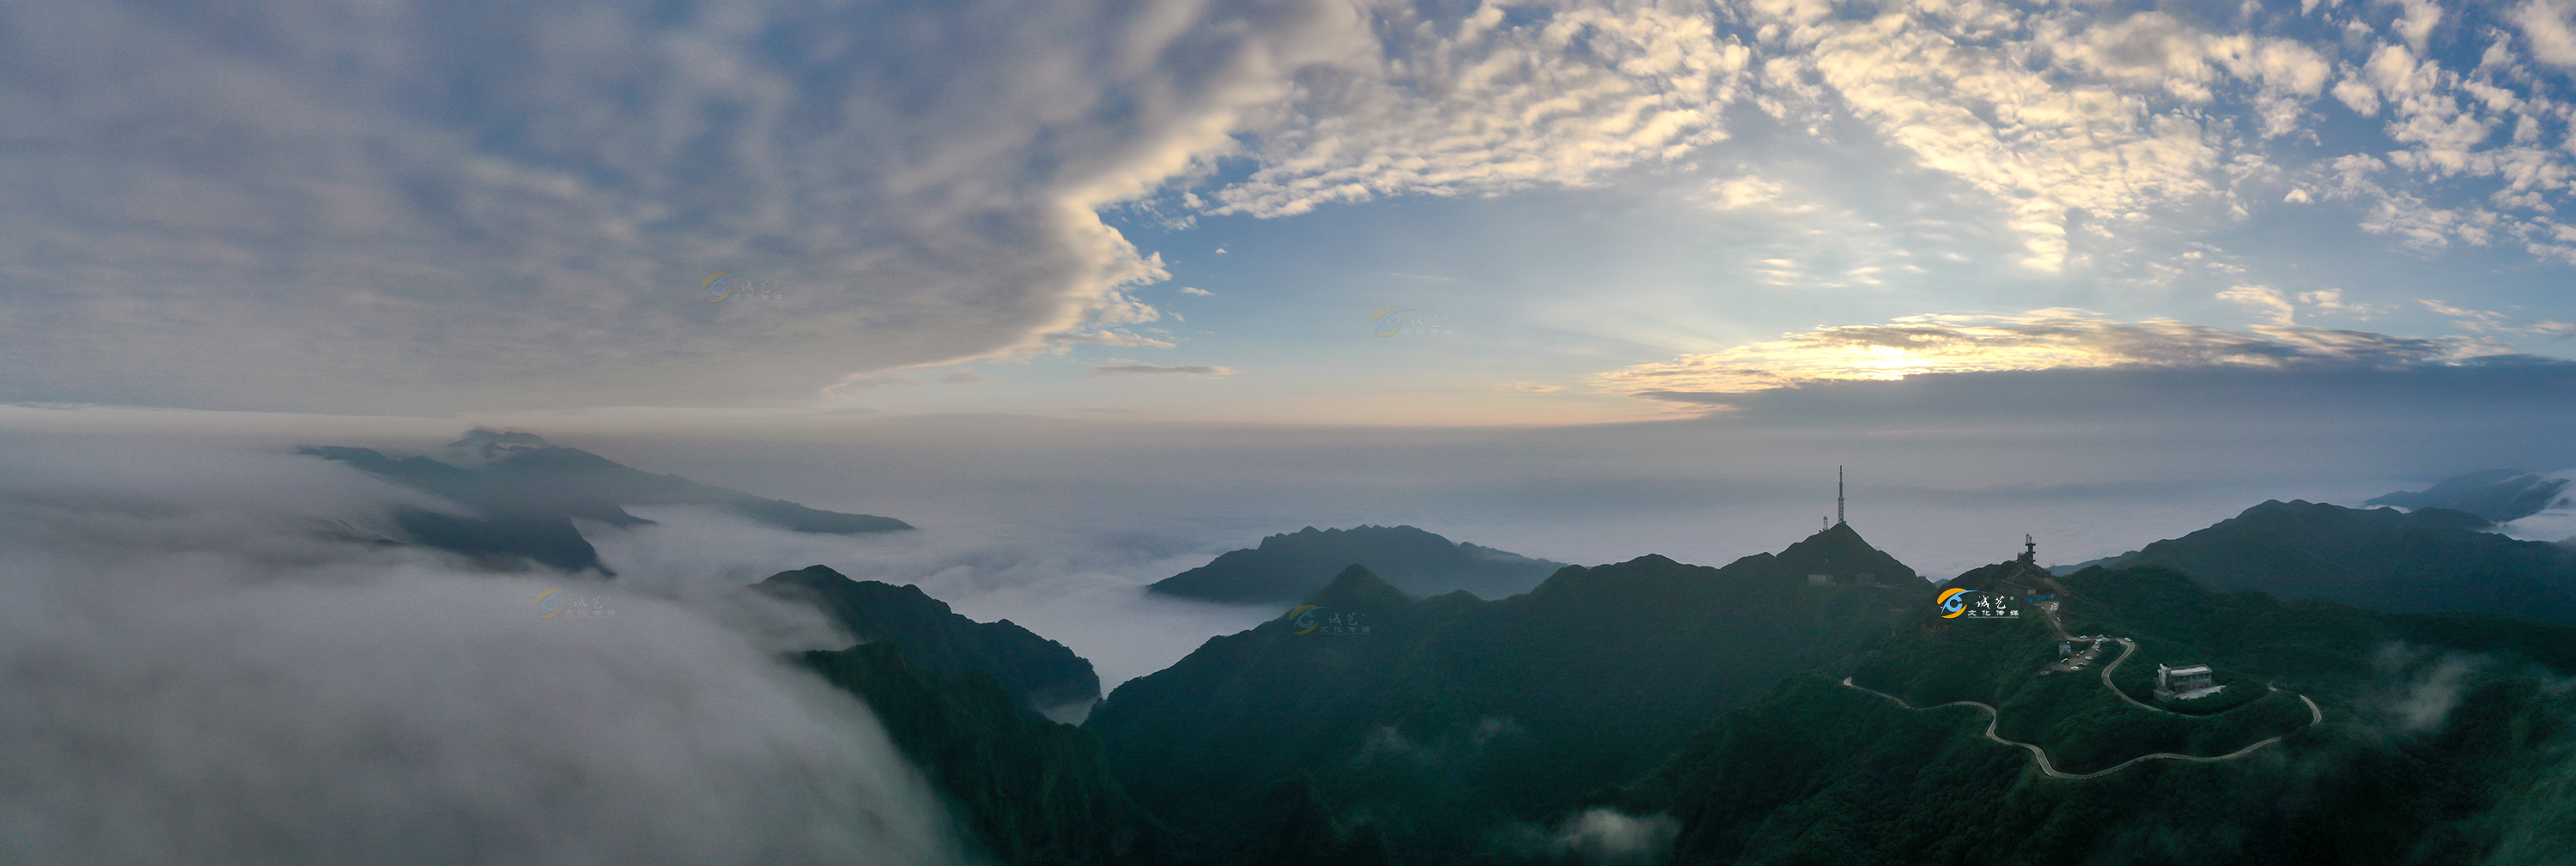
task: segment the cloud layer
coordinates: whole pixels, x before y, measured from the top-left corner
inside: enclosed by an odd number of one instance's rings
[[[315,538],[322,521],[372,511],[394,495],[381,485],[313,459],[176,445],[105,447],[97,443],[22,447],[0,456],[0,550],[10,562],[0,614],[0,734],[13,743],[0,763],[0,828],[15,855],[39,862],[500,862],[605,863],[958,862],[945,813],[860,703],[778,663],[754,637],[717,624],[704,605],[622,585],[464,573],[433,557]],[[550,589],[565,612],[542,618],[537,598]]]
[[[0,399],[386,412],[600,405],[710,405],[806,398],[850,373],[1073,344],[1157,345],[1131,328],[1158,315],[1120,290],[1164,271],[1094,216],[1094,207],[1140,193],[1226,143],[1240,112],[1280,96],[1292,70],[1349,44],[1352,10],[1330,2],[1158,2],[836,4],[719,2],[531,7],[478,5],[388,6],[310,0],[237,4],[16,7],[0,24],[0,127],[9,130],[0,183],[0,362],[22,371]],[[698,289],[711,273],[751,274],[763,291],[712,303]]]
[[[2234,331],[2162,320],[2139,323],[2115,322],[2085,311],[2058,309],[2008,316],[1924,315],[1883,324],[1827,327],[1773,341],[1607,371],[1593,377],[1594,387],[1633,396],[1701,403],[1697,395],[1746,393],[1824,381],[1896,380],[1915,375],[2087,368],[2245,368],[2271,370],[2381,368],[2443,363],[2494,352],[2482,344],[2281,325]]]

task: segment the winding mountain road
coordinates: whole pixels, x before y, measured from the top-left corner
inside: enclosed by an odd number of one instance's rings
[[[1997,743],[2021,747],[2032,754],[2043,773],[2054,778],[2081,780],[2105,776],[2146,760],[2167,759],[2211,763],[2239,758],[2261,748],[2279,742],[2286,734],[2265,739],[2226,755],[2211,757],[2169,753],[2153,753],[2137,757],[2105,769],[2089,773],[2073,774],[2059,771],[2042,748],[2034,744],[2003,739],[1995,733],[2000,716],[1992,706],[1972,701],[1958,701],[1927,707],[1913,707],[1895,696],[1855,685],[1849,676],[1842,680],[1842,685],[1887,699],[1909,710],[1921,711],[1953,706],[1971,706],[1987,712],[1990,720],[1984,734],[1985,738]],[[2304,695],[2297,695],[2309,708],[2312,714],[2311,725],[2322,721],[2322,711]]]

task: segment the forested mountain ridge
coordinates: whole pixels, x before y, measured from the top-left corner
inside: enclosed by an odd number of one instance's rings
[[[1226,552],[1207,564],[1152,584],[1149,592],[1228,603],[1295,603],[1324,586],[1347,565],[1360,563],[1392,585],[1408,593],[1427,596],[1463,589],[1484,598],[1498,598],[1526,591],[1565,564],[1530,558],[1469,543],[1454,543],[1441,536],[1410,526],[1388,527],[1365,525],[1348,529],[1304,530],[1265,537],[1257,547]]]
[[[2067,630],[2133,638],[2138,652],[2112,679],[2141,698],[2156,662],[2210,664],[2244,693],[2230,708],[2195,714],[2137,707],[2107,694],[2094,671],[2041,675],[2059,656],[2043,621],[1955,622],[1928,608],[1913,615],[1854,666],[1854,683],[1898,695],[1914,708],[1967,699],[1997,707],[1992,725],[2003,738],[2040,743],[2069,768],[2109,767],[2154,751],[2217,757],[2275,735],[2283,739],[2226,761],[2145,760],[2096,779],[2046,779],[2025,750],[1986,740],[1987,715],[1968,706],[1910,709],[1814,672],[1787,677],[1756,704],[1729,713],[1639,782],[1566,809],[1608,809],[1673,821],[1672,863],[2156,864],[2184,858],[2196,863],[2565,863],[2576,851],[2576,696],[2558,684],[2576,670],[2576,629],[2481,613],[2377,613],[2328,602],[2279,600],[2259,591],[2212,592],[2173,570],[2093,568],[2061,579]],[[2316,701],[2324,720],[2314,725],[2288,693]]]
[[[1181,832],[1205,839],[1211,850],[1250,857],[1263,840],[1234,830],[1284,783],[1307,793],[1332,829],[1333,843],[1384,854],[1399,863],[1446,863],[1495,854],[1490,834],[1592,789],[1629,780],[1655,765],[1722,710],[1754,700],[1783,674],[1840,663],[1870,641],[1901,610],[1929,605],[1932,589],[1918,580],[1887,587],[1810,584],[1800,564],[1761,553],[1715,569],[1651,555],[1611,566],[1563,568],[1528,593],[1487,602],[1462,591],[1414,599],[1362,567],[1349,566],[1290,616],[1208,642],[1180,663],[1117,688],[1084,725],[1101,736],[1112,767],[1139,802]]]
[[[854,581],[820,564],[776,574],[755,585],[758,590],[777,596],[810,601],[863,642],[888,642],[902,647],[909,661],[935,676],[953,678],[981,670],[1022,707],[1041,712],[1060,711],[1075,716],[1099,699],[1099,681],[1091,663],[1060,643],[1040,636],[1006,619],[984,624],[953,612],[949,606],[911,585],[898,587],[875,581]]]
[[[2482,530],[2488,522],[2468,513],[2431,507],[2407,513],[2388,508],[2353,509],[2321,503],[2266,501],[2232,518],[2176,539],[2155,542],[2112,564],[2123,566],[2158,565],[2182,572],[2214,590],[2258,589],[2286,599],[2322,599],[2383,611],[2469,610],[2506,614],[2576,625],[2576,551],[2544,542],[2518,540]]]

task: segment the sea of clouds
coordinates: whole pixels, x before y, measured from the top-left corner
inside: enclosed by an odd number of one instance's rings
[[[950,863],[959,860],[945,809],[860,702],[780,663],[776,649],[844,643],[816,614],[721,594],[674,592],[682,583],[640,568],[634,581],[611,584],[552,575],[479,573],[437,554],[318,538],[327,520],[354,526],[411,495],[326,462],[231,444],[13,436],[0,467],[0,727],[0,859],[34,863]],[[575,601],[547,618],[536,600],[549,589]]]

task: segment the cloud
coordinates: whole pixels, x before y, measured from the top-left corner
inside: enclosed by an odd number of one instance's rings
[[[2514,317],[2502,312],[2469,309],[2430,299],[2419,299],[2419,303],[2432,312],[2451,318],[2459,326],[2474,333],[2540,336],[2561,339],[2576,335],[2576,325],[2543,319],[2526,324],[2514,324]]]
[[[1168,366],[1149,364],[1130,364],[1111,366],[1097,366],[1083,375],[1090,377],[1167,376],[1181,376],[1200,377],[1233,375],[1239,371],[1219,366]]]
[[[2246,285],[2239,286],[2217,293],[2216,298],[2241,304],[2255,309],[2274,325],[2287,326],[2293,324],[2295,308],[2279,291],[2268,286]]]
[[[1505,191],[1536,184],[1587,184],[1608,172],[1647,160],[1669,159],[1724,138],[1719,108],[1736,98],[1751,52],[1735,39],[1720,34],[1712,18],[1643,4],[1615,8],[1561,1],[1507,13],[1501,5],[1486,5],[1465,16],[1437,16],[1410,5],[1378,4],[1371,25],[1384,42],[1339,64],[1314,68],[1268,122],[1252,125],[1248,153],[1259,163],[1249,176],[1214,190],[1212,212],[1276,217],[1305,213],[1321,205],[1397,194]]]
[[[1499,840],[1504,846],[1528,854],[1543,854],[1598,866],[1659,863],[1678,836],[1681,823],[1668,815],[1632,816],[1613,809],[1595,807],[1565,818],[1552,831],[1521,823],[1506,831]]]
[[[1780,207],[1779,203],[1786,193],[1786,187],[1776,182],[1749,176],[1718,181],[1710,184],[1706,199],[1708,207],[1720,211],[1755,208],[1784,210],[1791,212],[1814,211],[1815,205],[1803,205],[1795,207]]]
[[[977,371],[960,371],[945,376],[938,380],[944,384],[969,384],[992,381],[996,381],[999,377]]]
[[[1677,402],[1710,402],[1709,395],[1753,392],[1835,380],[1896,380],[1920,374],[2092,368],[2210,368],[2313,369],[2441,364],[2491,352],[2465,343],[2283,325],[2258,326],[2250,331],[2232,331],[2165,320],[2123,324],[2080,310],[2052,309],[2011,316],[1930,315],[1901,318],[1887,324],[1827,327],[1773,341],[1621,368],[1592,376],[1596,390]]]
[[[2560,66],[2576,66],[2576,27],[2571,27],[2571,18],[2576,18],[2569,4],[2555,0],[2531,0],[2512,9],[2508,16],[2519,28],[2528,42],[2532,56],[2542,62]]]
[[[1114,327],[1146,310],[1121,288],[1167,278],[1162,264],[1100,221],[1096,208],[1140,195],[1228,147],[1249,112],[1285,96],[1298,70],[1370,43],[1348,6],[1327,2],[1071,1],[1034,13],[1002,0],[834,7],[761,2],[539,6],[375,6],[318,0],[253,0],[214,17],[109,5],[9,15],[1,76],[51,85],[0,97],[0,125],[16,131],[0,186],[1,334],[14,374],[0,399],[430,414],[583,405],[723,405],[800,400],[852,373],[1083,344],[1151,344]],[[781,300],[708,305],[696,289],[712,271],[758,273]]]
[[[1503,389],[1530,393],[1552,393],[1562,391],[1562,386],[1520,382],[1499,387]]]
[[[690,577],[636,568],[617,583],[468,573],[438,556],[316,538],[314,528],[378,509],[405,494],[327,462],[193,442],[24,439],[0,458],[0,556],[12,565],[0,578],[0,685],[11,697],[0,731],[15,746],[0,785],[13,852],[41,861],[70,863],[227,861],[755,863],[786,859],[930,864],[960,862],[946,813],[859,701],[775,660],[784,631],[748,633],[727,622],[721,593],[676,591]],[[536,598],[551,589],[569,610],[593,616],[540,618]],[[783,613],[775,608],[731,608],[752,619]]]
[[[1181,294],[1199,296],[1213,296],[1215,293],[1202,289],[1194,287],[1184,287],[1179,290]]]

